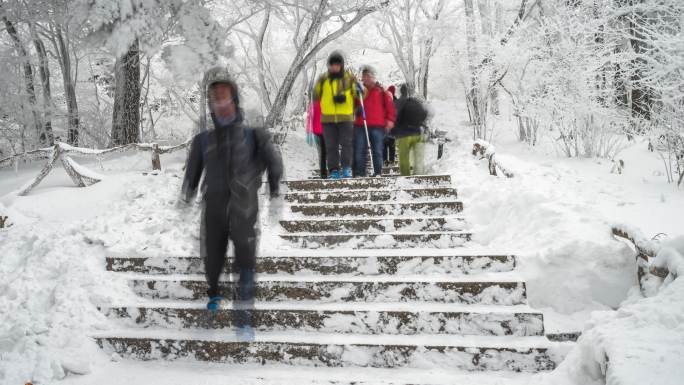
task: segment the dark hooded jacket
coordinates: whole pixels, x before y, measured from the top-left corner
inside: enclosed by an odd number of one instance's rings
[[[271,195],[278,195],[279,183],[283,173],[282,158],[269,133],[263,128],[250,127],[243,124],[243,115],[239,107],[235,121],[225,125],[220,125],[212,112],[211,116],[214,123],[214,129],[204,131],[195,136],[192,142],[187,162],[182,189],[182,198],[188,202],[195,196],[203,171],[204,177],[202,187],[205,201],[227,201],[230,215],[236,214],[240,217],[255,220],[258,207],[258,191],[261,185],[264,171],[268,170],[268,179]],[[229,79],[219,79],[223,82],[230,83],[237,96],[237,86]],[[236,105],[240,99],[236,96]]]
[[[428,111],[420,100],[414,97],[406,97],[404,93],[400,98],[395,101],[396,115],[395,127],[391,130],[391,134],[397,138],[421,134],[426,120],[428,116]]]

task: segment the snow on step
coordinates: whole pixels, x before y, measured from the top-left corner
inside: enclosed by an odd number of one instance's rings
[[[229,300],[209,324],[204,302],[207,288],[200,257],[107,257],[107,269],[126,276],[134,292],[139,295],[138,303],[117,305],[101,309],[107,316],[130,329],[94,335],[103,349],[139,359],[180,359],[219,362],[225,364],[277,364],[281,365],[342,367],[536,371],[553,369],[563,356],[562,345],[545,340],[543,314],[526,306],[526,285],[514,272],[515,256],[462,246],[470,238],[465,221],[457,214],[463,209],[448,175],[432,176],[361,178],[338,180],[308,180],[287,182],[291,217],[281,221],[282,238],[300,247],[257,258],[257,289],[252,311],[256,337],[254,342],[238,342],[233,331],[235,309],[245,309],[245,304],[229,302],[235,296],[237,276],[227,264],[221,283],[224,296]]]
[[[465,276],[457,281],[449,280],[441,277],[379,276],[369,280],[364,277],[345,276],[305,277],[287,276],[277,277],[271,276],[261,277],[257,280],[256,299],[264,301],[277,301],[300,300],[381,302],[390,301],[424,301],[479,304],[515,305],[525,303],[526,297],[525,284],[507,273],[500,273],[478,276]],[[146,298],[163,299],[202,299],[206,297],[207,285],[203,276],[165,276],[132,278],[130,283],[137,294]],[[234,281],[221,281],[224,297],[233,298],[236,287]]]
[[[428,187],[424,188],[414,188],[399,190],[389,190],[385,189],[377,190],[348,190],[321,192],[295,192],[286,194],[285,199],[290,202],[301,203],[339,203],[369,201],[386,201],[405,200],[428,199],[455,199],[457,196],[457,190],[450,187]]]
[[[290,211],[296,215],[306,216],[327,217],[353,216],[378,217],[410,215],[441,215],[441,216],[458,214],[463,208],[462,202],[458,201],[440,201],[438,202],[410,202],[378,203],[374,202],[370,203],[344,204],[296,204],[290,206]]]
[[[329,219],[311,218],[292,220],[284,220],[280,221],[280,225],[286,231],[290,233],[313,232],[376,232],[381,233],[397,231],[459,231],[464,229],[465,225],[465,220],[461,217],[449,216],[451,217],[423,217],[403,218],[399,217],[378,219],[379,218],[369,219],[362,218],[354,219]]]
[[[310,233],[280,234],[281,238],[300,247],[316,249],[323,247],[339,246],[352,249],[388,248],[393,247],[399,248],[422,247],[450,248],[462,246],[471,239],[471,232],[430,232],[424,231],[422,232],[394,232],[381,234],[377,233]]]
[[[285,182],[290,192],[305,191],[336,190],[349,190],[391,188],[395,189],[410,188],[415,188],[418,186],[428,186],[433,187],[437,186],[450,187],[451,179],[450,175],[427,175],[423,176],[397,177],[388,178],[384,177],[355,178],[335,180],[299,180]]]
[[[495,306],[453,306],[449,308],[427,304],[419,311],[415,309],[399,309],[391,304],[371,304],[364,309],[360,306],[331,306],[327,309],[323,303],[303,309],[301,305],[294,304],[277,306],[281,303],[259,303],[250,311],[253,315],[253,327],[259,331],[281,331],[294,330],[333,333],[380,334],[400,334],[404,335],[423,334],[500,335],[531,336],[544,336],[543,315],[523,306],[517,306],[518,311],[511,311],[511,307]],[[147,305],[108,308],[104,313],[110,317],[128,319],[131,326],[136,327],[204,328],[234,328],[234,308],[242,308],[239,303],[224,303],[224,310],[220,310],[209,325],[207,321],[206,309],[204,303],[178,304],[167,304],[160,302]]]
[[[537,378],[547,373],[466,371],[445,367],[427,369],[415,368],[402,368],[399,374],[396,369],[355,367],[353,371],[345,367],[295,367],[275,363],[270,365],[252,364],[234,364],[194,361],[187,362],[175,361],[171,364],[163,361],[148,361],[141,365],[133,361],[124,360],[116,363],[105,371],[93,371],[88,377],[91,384],[105,384],[115,378],[121,383],[180,385],[195,384],[225,384],[226,373],[230,373],[230,383],[245,385],[410,385],[444,385],[465,384],[488,385],[528,385],[532,383],[540,383]]]
[[[397,275],[418,274],[475,274],[487,271],[494,272],[502,272],[514,270],[516,257],[509,255],[499,255],[491,253],[460,255],[454,250],[432,249],[430,254],[418,249],[413,249],[415,253],[407,255],[389,255],[390,250],[367,250],[363,252],[377,251],[377,254],[356,255],[350,256],[348,251],[335,255],[332,251],[320,252],[310,256],[306,249],[289,255],[273,256],[261,256],[257,258],[257,272],[261,274],[326,275],[344,274],[351,275],[364,275],[387,274]],[[203,260],[197,257],[107,257],[107,270],[118,272],[133,272],[151,274],[205,274]],[[224,273],[232,272],[232,264],[225,264]],[[438,252],[449,252],[445,255],[439,255]],[[353,252],[359,254],[361,250]]]
[[[551,370],[555,367],[561,345],[550,342],[542,337],[502,337],[430,335],[364,335],[299,332],[258,332],[254,342],[238,342],[233,334],[207,330],[193,329],[181,331],[164,329],[130,329],[93,335],[100,346],[108,351],[145,360],[154,359],[191,359],[216,362],[269,364],[274,363],[308,366],[399,368],[409,367],[432,368],[455,368],[463,370],[496,370],[529,371]]]

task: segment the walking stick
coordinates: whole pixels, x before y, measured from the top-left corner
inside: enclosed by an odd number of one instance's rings
[[[358,90],[357,94],[359,94],[359,98],[364,126],[365,133],[367,141],[369,158],[370,160],[371,166],[373,166],[373,157],[370,139],[369,138],[369,134],[366,117],[364,105],[363,100],[363,89],[361,83],[357,83],[357,88]]]

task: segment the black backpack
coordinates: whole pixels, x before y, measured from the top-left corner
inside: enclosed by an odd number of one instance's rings
[[[420,100],[414,97],[410,97],[405,100],[400,113],[401,116],[397,116],[397,121],[403,125],[409,127],[419,127],[423,126],[428,116],[428,111]]]

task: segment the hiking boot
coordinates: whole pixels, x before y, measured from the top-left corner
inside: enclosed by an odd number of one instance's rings
[[[215,313],[219,310],[220,310],[223,299],[223,297],[221,296],[214,296],[209,299],[208,305],[207,303],[207,308],[211,313]]]
[[[343,170],[342,178],[352,178],[352,169],[349,167],[345,167]]]
[[[332,180],[336,180],[340,179],[339,171],[335,169],[333,170],[331,170],[329,174],[328,179]]]

